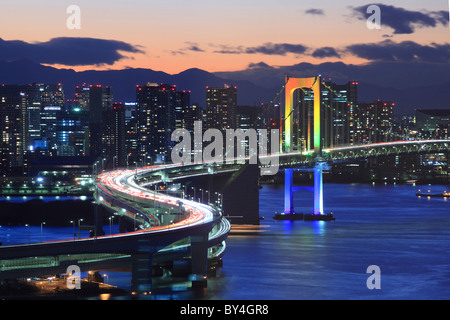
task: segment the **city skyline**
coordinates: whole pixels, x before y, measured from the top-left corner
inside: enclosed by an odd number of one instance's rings
[[[0,128],[3,136],[1,169],[4,176],[30,174],[40,157],[78,157],[103,158],[109,167],[128,166],[134,164],[150,165],[156,162],[167,162],[174,146],[173,133],[175,129],[185,129],[189,132],[195,131],[195,122],[200,121],[206,129],[218,129],[223,132],[227,129],[275,129],[286,128],[285,117],[279,104],[269,104],[258,106],[238,104],[238,87],[228,85],[220,87],[206,86],[206,110],[191,102],[191,91],[179,90],[176,85],[168,84],[147,83],[135,87],[135,102],[120,101],[114,98],[114,88],[108,86],[84,84],[71,89],[75,92],[75,99],[65,99],[67,92],[61,84],[41,84],[0,85],[0,113],[3,119]],[[320,78],[321,113],[323,117],[320,131],[323,148],[360,145],[401,140],[448,139],[448,109],[416,112],[417,121],[410,117],[394,118],[395,102],[386,100],[365,101],[358,98],[358,82],[349,82],[343,85]],[[292,145],[301,152],[306,153],[314,148],[313,138],[316,134],[314,116],[311,112],[315,93],[310,90],[298,90],[294,96],[294,110],[289,115],[292,119]]]

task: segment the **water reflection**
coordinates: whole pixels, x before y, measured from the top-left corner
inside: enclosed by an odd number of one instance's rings
[[[283,186],[264,186],[260,195],[260,216],[266,217],[262,222],[265,232],[244,236],[230,236],[227,241],[227,249],[223,258],[224,264],[215,277],[208,277],[208,288],[194,291],[185,280],[155,289],[144,299],[229,299],[233,300],[262,299],[272,300],[323,299],[450,299],[448,287],[448,275],[450,271],[450,263],[446,253],[450,251],[450,239],[449,201],[441,198],[419,199],[415,193],[424,186],[382,184],[326,184],[324,189],[325,209],[333,212],[336,218],[334,222],[274,221],[271,217],[283,208]],[[371,291],[366,288],[367,275],[366,270],[369,265],[379,265],[382,273],[382,291]],[[27,229],[23,227],[16,229],[3,226],[0,230],[0,242],[10,243],[27,237]],[[108,272],[108,283],[127,289],[130,285],[130,273],[117,273],[113,275]],[[313,199],[300,192],[294,196],[296,207],[300,212],[311,212]],[[68,228],[44,228],[44,235],[47,240],[70,236],[72,229]],[[30,231],[31,240],[40,237],[40,230],[31,226]],[[425,186],[435,193],[446,191],[446,186]],[[98,298],[118,299],[116,297],[102,296]]]

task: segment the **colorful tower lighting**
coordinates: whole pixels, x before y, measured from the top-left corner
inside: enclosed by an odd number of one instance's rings
[[[285,148],[284,152],[292,152],[293,121],[294,99],[294,91],[300,88],[305,88],[313,91],[314,95],[314,152],[316,155],[320,155],[322,151],[321,126],[321,76],[306,78],[294,78],[286,77],[285,95],[285,139],[284,144]]]

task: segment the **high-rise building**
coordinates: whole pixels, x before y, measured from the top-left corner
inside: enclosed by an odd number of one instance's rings
[[[58,106],[64,109],[65,103],[65,95],[62,83],[56,84],[36,84],[37,89],[40,93],[42,107],[51,106]]]
[[[386,142],[394,140],[396,137],[393,131],[393,115],[395,103],[378,100],[372,103],[359,103],[355,106],[353,114],[353,123],[354,121],[353,129],[353,141],[354,145],[371,143]]]
[[[23,93],[26,99],[26,107],[27,129],[25,133],[25,148],[27,149],[33,146],[35,140],[41,139],[41,124],[40,126],[41,118],[41,94],[38,85],[34,84],[27,84],[25,85],[4,85],[3,88],[10,92],[16,92]]]
[[[138,161],[138,151],[139,147],[138,140],[138,132],[137,109],[137,102],[124,102],[125,114],[125,152],[126,156],[125,165],[128,166],[135,165]]]
[[[236,118],[235,122],[236,124],[236,128],[243,129],[260,129],[264,128],[264,119],[262,114],[263,108],[259,106],[237,106],[235,114]]]
[[[183,90],[183,91],[176,92],[175,114],[175,128],[178,129],[186,128],[185,118],[186,114],[189,110],[190,104],[190,91]]]
[[[1,135],[0,152],[0,173],[2,176],[15,175],[20,175],[24,173],[26,145],[28,124],[27,103],[27,94],[18,86],[1,85],[0,88],[0,131]]]
[[[237,105],[237,87],[235,86],[226,85],[223,87],[206,87],[206,119],[207,129],[215,128],[224,131],[227,129],[235,129],[236,125],[235,121],[236,117],[235,113]]]
[[[2,108],[6,118],[1,119],[5,123],[10,123],[4,127],[5,131],[4,139],[11,139],[6,131],[11,130],[15,131],[14,136],[21,141],[11,142],[10,149],[16,149],[11,154],[16,160],[10,164],[16,167],[22,167],[23,172],[27,173],[28,162],[32,157],[25,156],[27,152],[33,153],[35,148],[46,149],[54,143],[56,123],[56,113],[64,107],[64,92],[61,84],[38,84],[34,83],[23,85],[3,85],[1,90],[2,94],[3,106]],[[18,121],[11,126],[11,122],[12,117]],[[20,130],[16,129],[20,126]]]
[[[89,115],[87,111],[84,111],[79,108],[72,108],[58,113],[57,117],[56,134],[56,147],[58,156],[87,156],[89,153],[89,145],[90,141],[89,136]]]
[[[184,109],[183,118],[183,124],[182,128],[186,129],[192,134],[194,131],[194,126],[195,122],[199,121],[203,122],[204,112],[204,110],[197,104],[190,104]]]
[[[42,137],[48,141],[48,147],[51,149],[57,149],[57,128],[58,120],[65,111],[61,106],[43,106],[41,109],[41,133]]]
[[[112,107],[103,110],[103,146],[104,150],[103,153],[112,163],[114,168],[120,167],[126,165],[126,160],[125,139],[126,135],[125,122],[125,106],[121,103],[114,103]]]
[[[165,161],[170,158],[170,154],[174,143],[171,140],[172,133],[175,129],[176,123],[175,108],[177,100],[176,87],[172,85],[148,83],[137,87],[136,95],[137,109],[138,133],[139,148],[138,153],[138,161],[144,164],[150,164],[159,161]]]
[[[79,107],[83,110],[87,111],[89,106],[89,98],[90,88],[91,86],[85,83],[81,86],[76,86],[75,89],[75,99],[78,103]]]
[[[64,110],[65,106],[65,96],[62,84],[58,83],[59,84],[35,84],[40,94],[40,131],[42,139],[46,140],[49,149],[56,149],[56,132],[57,120],[58,118]]]
[[[28,125],[26,137],[26,147],[30,149],[30,146],[34,145],[34,141],[41,139],[41,92],[36,84],[32,84],[28,85],[25,85],[21,90],[26,93],[27,101],[27,109]]]
[[[89,135],[90,139],[89,144],[89,156],[98,157],[102,155],[103,148],[102,143],[102,122],[103,110],[112,106],[113,100],[113,95],[112,88],[108,86],[83,84],[82,86],[77,86],[75,89],[75,100],[77,100],[81,111],[88,111],[89,115]]]

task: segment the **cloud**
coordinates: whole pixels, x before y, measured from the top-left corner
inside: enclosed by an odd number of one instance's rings
[[[438,21],[444,25],[444,26],[448,26],[449,24],[449,11],[436,11],[438,12],[433,12],[431,13],[436,19]]]
[[[258,63],[251,63],[248,65],[248,69],[262,69],[273,68],[266,63],[264,62],[260,62]]]
[[[186,42],[187,45],[189,45],[185,48],[181,50],[186,51],[190,51],[201,52],[205,52],[205,50],[201,49],[198,44],[199,43],[190,42]]]
[[[221,49],[214,51],[215,53],[228,54],[252,54],[275,55],[281,55],[283,56],[289,53],[298,54],[304,54],[308,49],[307,47],[300,44],[278,43],[266,43],[260,46],[248,47],[241,46],[233,47],[221,45]]]
[[[204,52],[204,50],[195,45],[191,45],[191,46],[187,48],[187,50],[199,52]]]
[[[171,51],[171,54],[174,55],[185,55],[187,51],[200,52],[205,52],[205,50],[201,49],[198,44],[199,43],[189,42],[185,42],[187,45],[188,46],[181,49],[175,51]]]
[[[316,49],[312,54],[313,57],[318,58],[335,57],[339,58],[341,57],[337,50],[331,47],[321,47],[323,48]]]
[[[305,14],[316,15],[325,15],[324,11],[321,9],[316,9],[312,8],[307,10],[306,9]]]
[[[389,5],[379,4],[375,4],[380,7],[381,13],[381,25],[386,25],[394,30],[394,34],[410,34],[414,33],[416,28],[430,27],[434,28],[439,24],[448,25],[448,11],[430,12],[425,12],[415,11]],[[366,20],[369,16],[366,11],[369,5],[357,7],[352,8],[353,11],[360,20]]]
[[[30,43],[19,40],[4,40],[0,38],[0,61],[11,61],[23,59],[31,60],[39,63],[50,64],[58,64],[70,66],[91,65],[111,65],[125,57],[119,52],[140,53],[144,53],[140,46],[134,46],[122,41],[88,38],[57,37],[45,42]]]
[[[440,44],[432,43],[429,45],[422,45],[412,41],[405,41],[398,43],[396,43],[391,40],[386,40],[378,43],[364,44],[358,44],[347,46],[346,51],[356,56],[373,61],[394,62],[416,62],[439,63],[450,63],[450,44]]]

